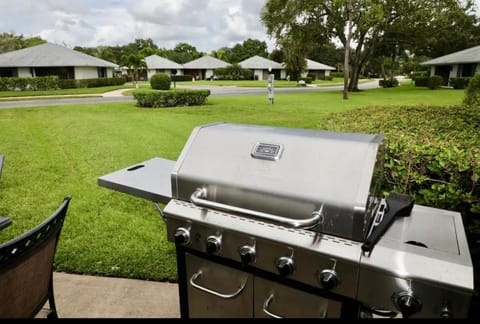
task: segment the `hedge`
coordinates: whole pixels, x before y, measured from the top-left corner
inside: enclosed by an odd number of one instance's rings
[[[330,130],[352,132],[382,134],[386,136],[385,181],[382,188],[384,193],[396,191],[413,195],[417,204],[461,212],[471,231],[480,231],[480,135],[480,105],[475,107],[457,106],[437,106],[371,107],[332,116],[324,121],[320,127]]]
[[[126,80],[122,77],[112,78],[97,78],[76,80],[70,79],[58,79],[58,76],[44,76],[42,77],[28,77],[24,78],[14,77],[4,77],[0,78],[0,91],[19,91],[32,90],[36,91],[43,90],[51,90],[75,88],[89,88],[106,86],[121,85],[125,84]]]
[[[169,90],[165,91],[161,90],[140,90],[134,90],[133,95],[137,102],[137,106],[142,107],[158,108],[163,107],[188,106],[201,105],[205,104],[210,93],[210,90]]]
[[[379,80],[379,86],[384,87],[382,88],[386,88],[397,87],[399,84],[398,79],[394,78],[392,79],[383,79]]]
[[[150,82],[151,88],[155,90],[169,90],[171,86],[171,79],[169,75],[165,73],[156,73],[151,77]]]

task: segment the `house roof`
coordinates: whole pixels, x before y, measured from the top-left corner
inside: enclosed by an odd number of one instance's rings
[[[75,66],[108,67],[118,67],[117,64],[100,59],[62,46],[50,43],[45,43],[40,45],[0,54],[0,67],[52,67]]]
[[[336,68],[320,63],[309,59],[306,59],[307,63],[307,69],[310,70],[335,70]]]
[[[149,69],[183,69],[182,65],[163,57],[156,55],[152,55],[145,58],[145,60],[146,64]]]
[[[208,55],[201,57],[197,59],[184,64],[183,63],[183,68],[186,69],[211,69],[222,68],[226,67],[231,64],[221,60]]]
[[[421,63],[420,65],[443,65],[447,64],[470,63],[480,63],[480,46],[470,48],[466,49],[443,56]]]
[[[240,62],[238,63],[243,67],[241,68],[250,69],[270,69],[268,68],[277,69],[282,69],[282,65],[280,63],[264,58],[260,56],[256,55]]]

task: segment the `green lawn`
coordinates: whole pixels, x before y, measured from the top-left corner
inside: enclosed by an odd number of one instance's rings
[[[175,251],[173,244],[166,241],[165,225],[151,202],[97,186],[97,177],[154,157],[176,160],[193,128],[199,125],[220,121],[316,129],[322,127],[322,120],[331,113],[345,111],[368,106],[448,104],[459,104],[463,97],[463,91],[442,89],[438,90],[416,89],[407,83],[399,88],[374,90],[352,93],[349,101],[342,100],[341,92],[289,94],[277,94],[273,105],[269,104],[266,95],[238,97],[211,97],[205,106],[158,109],[141,109],[130,103],[92,104],[13,109],[0,109],[0,152],[6,155],[0,185],[0,215],[9,215],[14,223],[0,233],[0,243],[31,228],[51,213],[68,193],[73,196],[56,255],[56,270],[70,272],[158,280],[176,281]]]

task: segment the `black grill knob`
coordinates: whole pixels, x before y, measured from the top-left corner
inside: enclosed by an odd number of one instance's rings
[[[321,271],[321,272],[319,276],[319,281],[322,287],[326,290],[332,290],[336,288],[339,285],[340,281],[338,276],[335,270],[329,269],[328,269]]]
[[[281,257],[276,260],[276,267],[278,271],[281,276],[287,276],[291,274],[295,271],[295,267],[292,258],[288,257]]]
[[[402,314],[403,318],[407,318],[416,313],[421,311],[422,305],[422,304],[419,299],[410,292],[403,292],[399,294],[398,294],[394,301],[397,308]]]
[[[240,258],[243,264],[249,264],[255,261],[256,254],[255,249],[253,246],[245,245],[239,249],[239,252]]]
[[[189,243],[190,241],[190,234],[189,230],[182,227],[181,227],[177,229],[174,234],[174,240],[176,244],[181,245],[185,245]]]
[[[206,249],[207,253],[212,254],[218,253],[221,249],[221,238],[216,236],[210,236],[207,238],[206,245]]]

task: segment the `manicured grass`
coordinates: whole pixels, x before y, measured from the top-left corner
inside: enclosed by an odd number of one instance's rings
[[[36,225],[57,208],[66,194],[73,196],[57,251],[55,267],[60,271],[165,281],[176,281],[175,247],[166,240],[166,227],[151,202],[97,186],[98,177],[155,157],[176,160],[193,128],[200,125],[219,121],[315,129],[320,128],[323,119],[331,113],[346,111],[361,107],[398,105],[459,104],[463,97],[463,91],[442,89],[438,90],[416,89],[407,83],[401,87],[392,89],[378,89],[350,94],[351,100],[343,101],[341,92],[328,92],[293,94],[277,94],[274,105],[269,104],[266,95],[235,97],[211,97],[205,106],[155,109],[141,109],[130,103],[92,104],[13,109],[0,109],[0,153],[6,154],[0,185],[0,215],[9,215],[13,220],[13,225],[0,232],[0,242],[10,239]]]
[[[178,84],[197,85],[203,85],[226,86],[251,87],[267,87],[268,81],[266,80],[208,80],[199,80],[201,81],[187,82],[178,82]],[[318,86],[326,86],[343,85],[343,78],[335,78],[329,81],[323,80],[316,80],[311,83]],[[297,81],[275,80],[274,83],[275,87],[297,87]],[[369,82],[369,79],[362,79],[359,83]],[[173,88],[173,81],[172,86]]]

